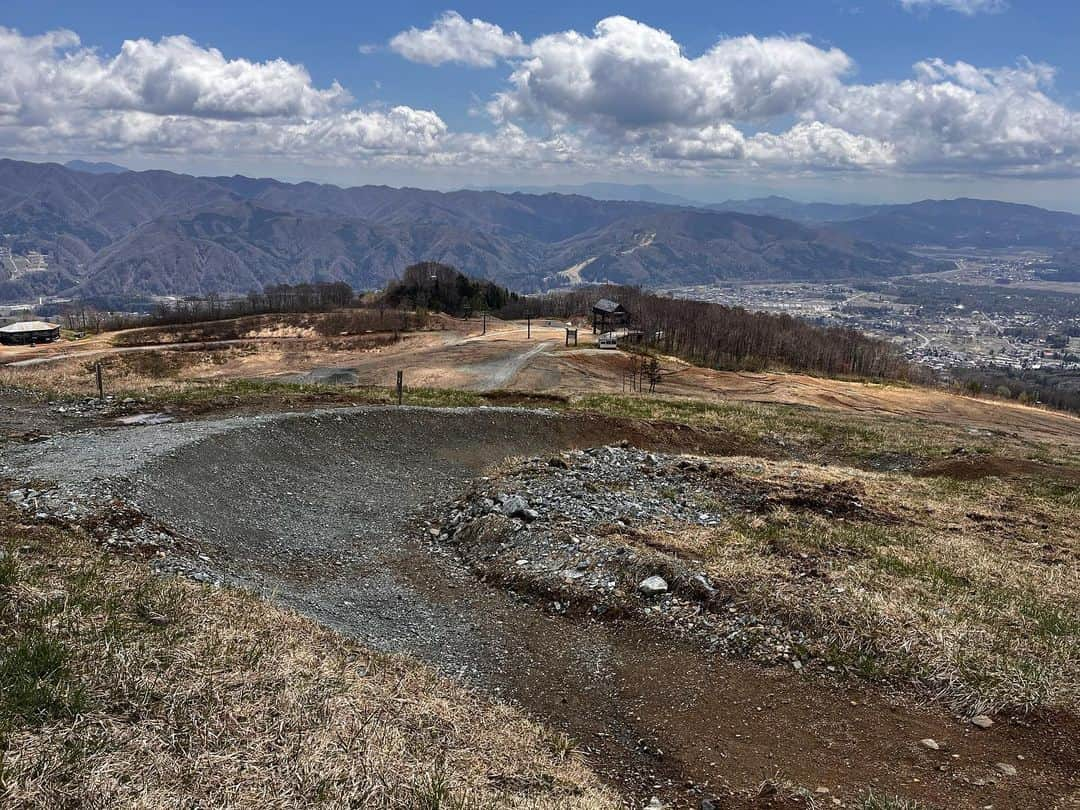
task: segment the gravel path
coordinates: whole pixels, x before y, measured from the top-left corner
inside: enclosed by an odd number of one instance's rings
[[[556,449],[607,444],[620,438],[612,426],[536,411],[490,408],[444,410],[370,407],[85,431],[21,445],[0,445],[0,477],[56,482],[55,491],[26,498],[30,511],[51,503],[62,515],[65,502],[118,496],[197,542],[199,555],[167,563],[203,579],[233,581],[259,590],[385,652],[410,654],[518,704],[567,732],[590,752],[593,764],[641,802],[654,794],[689,807],[714,794],[725,798],[718,808],[747,806],[729,798],[729,787],[745,791],[782,768],[785,777],[850,798],[870,784],[956,807],[1041,807],[1043,798],[1067,792],[1076,757],[1050,734],[1001,724],[983,733],[936,710],[893,702],[868,689],[824,686],[784,670],[725,660],[638,625],[559,615],[552,605],[476,581],[455,558],[434,553],[423,522],[437,507],[459,497],[476,477],[507,457],[536,455]],[[994,762],[1015,760],[1017,751],[1025,754],[1021,776],[1007,779],[995,775]],[[933,737],[948,753],[939,757],[918,743]],[[963,755],[955,768],[948,755]]]
[[[552,344],[548,342],[542,342],[523,351],[483,363],[472,364],[466,367],[469,372],[477,375],[479,379],[469,386],[471,390],[490,391],[507,387],[516,375],[537,355],[547,352]]]

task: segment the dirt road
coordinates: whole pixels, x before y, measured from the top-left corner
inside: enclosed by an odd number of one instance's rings
[[[776,774],[848,801],[869,786],[951,808],[1050,808],[1072,790],[1078,762],[1068,743],[1074,727],[998,725],[984,732],[942,712],[888,699],[873,689],[832,687],[782,669],[766,669],[712,657],[636,626],[554,615],[543,604],[476,581],[451,558],[431,552],[416,528],[430,506],[455,497],[474,476],[509,456],[612,442],[621,436],[615,423],[504,409],[432,410],[363,408],[301,415],[261,416],[68,434],[6,450],[0,475],[53,480],[72,497],[100,487],[115,492],[199,542],[210,562],[192,561],[211,574],[260,590],[383,651],[413,655],[522,706],[570,734],[591,753],[592,763],[640,801],[654,794],[694,808],[702,796],[717,795],[717,808],[746,806],[729,791],[743,791]],[[997,762],[1019,762],[1019,775],[1005,779],[995,768]],[[924,737],[938,740],[946,753],[939,755],[918,744]],[[671,437],[656,437],[670,452]]]

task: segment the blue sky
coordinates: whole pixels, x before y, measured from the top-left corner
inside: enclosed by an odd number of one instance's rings
[[[709,200],[774,191],[801,198],[877,200],[970,194],[1080,209],[1080,58],[1074,39],[1080,28],[1080,3],[994,0],[812,0],[759,3],[628,2],[462,3],[191,2],[180,4],[6,0],[0,14],[8,38],[0,46],[0,68],[20,78],[11,100],[0,87],[0,150],[25,159],[96,158],[196,172],[238,172],[349,183],[382,182],[436,187],[605,181],[644,182]],[[126,40],[147,42],[127,60],[118,58]],[[56,81],[57,64],[71,76]]]

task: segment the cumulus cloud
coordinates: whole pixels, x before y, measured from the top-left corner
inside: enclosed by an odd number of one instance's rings
[[[1045,92],[1054,77],[1052,68],[1026,61],[1013,68],[981,69],[962,62],[950,64],[937,59],[917,63],[912,80],[848,86],[829,98],[820,100],[806,115],[890,143],[899,161],[910,169],[930,171],[981,172],[1009,174],[1080,172],[1080,116],[1049,97]]]
[[[316,87],[304,67],[278,59],[262,62],[226,58],[218,49],[204,48],[185,36],[125,41],[116,55],[108,58],[82,44],[74,32],[58,31],[30,37],[0,26],[0,73],[6,80],[0,84],[0,143],[27,153],[96,153],[135,150],[154,153],[276,155],[323,158],[354,158],[372,155],[422,156],[438,150],[448,128],[435,112],[403,106],[364,110],[349,107],[350,95],[336,82],[325,88]]]
[[[455,11],[447,11],[427,29],[411,28],[394,36],[390,41],[390,48],[411,61],[432,65],[455,62],[476,67],[493,67],[499,59],[523,56],[528,50],[520,35],[515,32],[506,33],[500,26],[477,19],[467,20]]]
[[[686,57],[678,43],[666,32],[618,15],[600,21],[590,36],[571,31],[541,37],[531,43],[529,56],[518,63],[509,79],[513,88],[498,95],[488,108],[499,119],[527,116],[563,123],[583,123],[606,129],[637,129],[675,124],[708,126],[721,121],[758,121],[798,111],[814,98],[832,91],[853,65],[849,57],[838,49],[823,50],[800,38],[760,38],[748,36],[723,40],[697,59]]]
[[[12,78],[0,92],[0,111],[10,115],[30,117],[51,109],[133,110],[166,115],[191,115],[222,118],[321,115],[350,101],[348,93],[336,82],[324,89],[315,88],[305,68],[279,59],[258,63],[242,59],[226,59],[219,50],[202,47],[186,36],[170,36],[155,42],[143,39],[125,41],[116,57],[104,58],[95,50],[81,47],[78,36],[68,30],[27,38],[10,29],[0,28],[0,73]]]
[[[837,127],[815,121],[799,123],[782,134],[760,133],[748,141],[746,153],[757,164],[773,167],[832,169],[836,170],[851,169],[883,168],[895,165],[897,158],[895,148],[886,141],[852,133]]]
[[[508,63],[506,86],[485,105],[491,120],[476,132],[454,132],[437,112],[403,105],[358,107],[338,83],[319,86],[302,66],[281,60],[258,62],[233,58],[181,36],[123,42],[113,55],[83,46],[76,34],[65,29],[31,37],[0,27],[0,148],[23,155],[152,154],[277,157],[299,161],[518,170],[562,165],[586,170],[718,174],[741,170],[930,172],[975,176],[1080,176],[1080,115],[1053,97],[1054,69],[1025,59],[1012,66],[989,68],[934,58],[918,62],[907,77],[873,83],[856,82],[853,60],[841,50],[796,37],[725,37],[700,55],[689,54],[666,32],[621,16],[601,20],[589,34],[566,30],[527,42],[490,24],[448,13],[424,33],[454,31],[423,51],[429,62]]]
[[[969,16],[973,16],[980,13],[999,13],[1005,11],[1008,7],[1008,0],[900,0],[901,6],[908,11],[926,11],[936,7],[960,13]]]
[[[822,48],[802,38],[747,36],[722,40],[699,57],[689,56],[668,33],[621,16],[601,20],[590,35],[571,31],[541,37],[530,44],[529,55],[514,62],[508,89],[495,95],[486,109],[496,121],[539,120],[554,130],[582,129],[621,148],[646,151],[659,161],[714,163],[746,161],[753,165],[834,169],[882,169],[1002,175],[1080,174],[1080,116],[1050,96],[1054,73],[1050,67],[1025,60],[1012,67],[992,69],[932,58],[915,64],[912,78],[869,84],[852,83],[853,61],[839,48]]]

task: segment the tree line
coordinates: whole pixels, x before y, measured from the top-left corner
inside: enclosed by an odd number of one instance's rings
[[[188,324],[251,315],[369,309],[384,315],[387,310],[437,312],[463,317],[483,310],[505,318],[542,317],[587,318],[595,301],[601,297],[619,301],[629,312],[629,324],[642,348],[679,357],[694,364],[725,370],[785,369],[829,375],[887,379],[928,380],[928,370],[906,361],[894,345],[850,329],[821,327],[786,315],[755,312],[736,307],[659,295],[634,287],[605,285],[534,296],[520,295],[487,280],[470,278],[450,265],[424,261],[404,269],[401,278],[390,282],[381,293],[360,299],[346,283],[278,284],[242,297],[226,299],[214,295],[159,304],[147,316],[114,318],[96,325],[102,329]],[[85,310],[73,306],[72,317],[85,317]]]
[[[954,368],[952,373],[958,389],[963,393],[975,396],[994,396],[1005,399],[1013,399],[1026,404],[1039,403],[1063,410],[1069,410],[1080,413],[1080,377],[1075,370],[1055,368],[1041,369],[1017,369],[1006,367],[984,367],[980,368]]]
[[[629,312],[628,328],[639,335],[641,345],[664,354],[674,355],[695,364],[723,370],[749,370],[782,369],[838,376],[909,380],[929,380],[929,371],[906,360],[895,345],[851,329],[820,327],[788,315],[746,311],[742,308],[659,295],[624,286],[600,286],[520,299],[505,306],[499,314],[505,317],[544,316],[567,318],[586,315],[597,298],[608,298],[620,302]]]
[[[457,316],[464,316],[483,311],[496,311],[515,304],[521,300],[522,296],[490,281],[471,278],[450,265],[437,262],[423,262],[407,267],[403,272],[401,279],[390,282],[380,297],[386,305],[441,312]]]
[[[348,284],[341,282],[280,284],[266,286],[262,291],[251,291],[246,296],[226,297],[213,293],[200,297],[186,297],[172,301],[156,301],[143,313],[128,313],[104,312],[92,301],[77,300],[58,308],[57,314],[70,329],[81,331],[110,331],[138,327],[181,325],[261,314],[326,312],[349,307],[356,303],[356,294]]]

